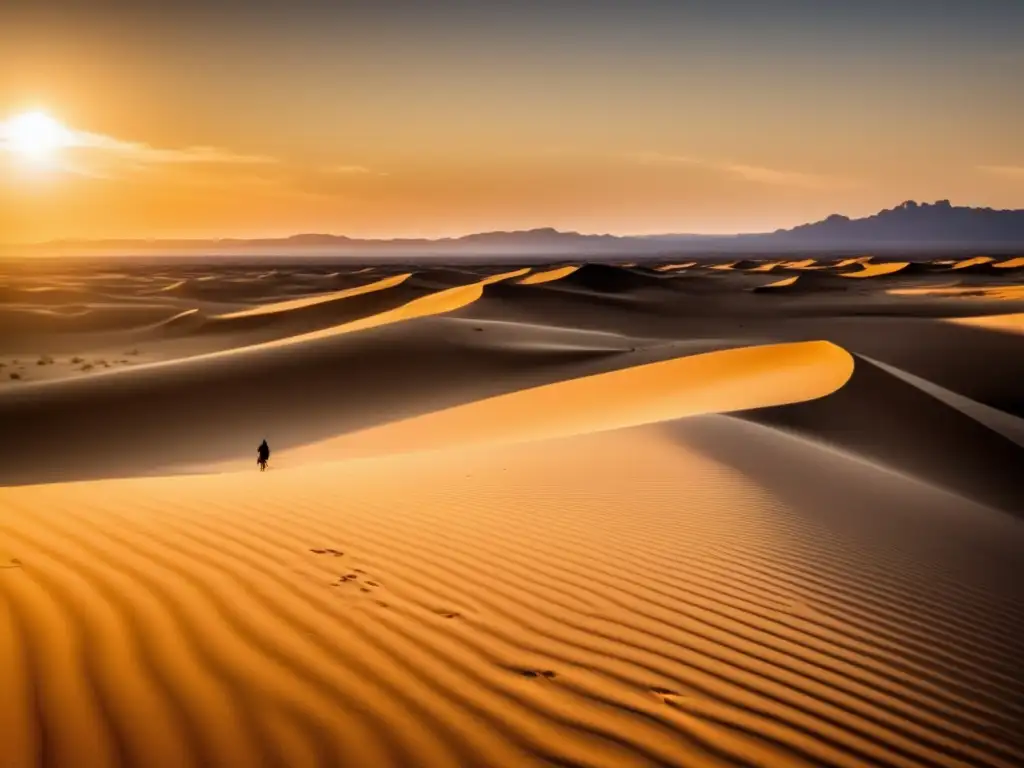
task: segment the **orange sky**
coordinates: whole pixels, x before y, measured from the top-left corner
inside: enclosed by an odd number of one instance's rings
[[[530,1],[514,12],[506,5],[439,3],[431,14],[410,3],[381,4],[390,11],[312,10],[303,14],[271,1],[211,15],[187,2],[174,12],[144,2],[123,6],[123,13],[98,13],[70,0],[60,14],[0,9],[0,121],[31,109],[43,110],[66,125],[73,140],[45,163],[27,162],[0,139],[0,242],[22,242],[61,238],[271,236],[313,231],[374,237],[454,235],[473,231],[551,226],[590,232],[728,232],[773,229],[840,212],[859,216],[907,199],[950,199],[957,204],[1024,207],[1023,56],[1012,44],[1024,18],[1019,5],[990,0],[928,12],[935,4],[866,3],[856,16],[826,16],[806,2],[697,4],[685,13],[669,2],[573,4],[587,15],[551,14]]]

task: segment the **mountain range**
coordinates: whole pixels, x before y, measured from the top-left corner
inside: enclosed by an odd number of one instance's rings
[[[544,228],[521,231],[477,233],[458,238],[370,240],[330,234],[301,234],[275,239],[156,240],[66,240],[28,246],[29,251],[59,253],[176,253],[333,255],[407,257],[451,256],[548,257],[670,256],[674,254],[734,254],[866,251],[885,253],[985,251],[1024,252],[1024,211],[954,206],[946,199],[931,204],[908,201],[870,216],[855,219],[836,214],[815,222],[767,233],[727,235],[670,234],[639,236],[595,235]]]

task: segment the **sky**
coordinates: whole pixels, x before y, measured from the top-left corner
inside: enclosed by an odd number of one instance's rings
[[[1019,0],[713,0],[562,0],[390,2],[229,1],[3,0],[0,4],[0,243],[79,238],[273,237],[302,232],[328,232],[362,237],[449,236],[481,231],[550,227],[587,232],[637,233],[766,231],[840,213],[858,217],[909,199],[1024,209],[1024,3]],[[42,156],[25,151],[25,113],[40,113],[59,123],[59,141]]]

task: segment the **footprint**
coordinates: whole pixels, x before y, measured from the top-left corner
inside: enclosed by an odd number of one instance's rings
[[[653,694],[660,698],[665,704],[672,704],[676,700],[682,697],[684,695],[672,689],[662,687],[653,687],[649,689]]]
[[[523,677],[536,679],[541,678],[550,680],[556,678],[557,674],[551,670],[542,670],[529,668],[511,667],[510,669]]]
[[[344,553],[338,550],[333,549],[329,548],[323,548],[321,549],[310,549],[309,551],[315,554],[322,555],[330,555],[336,557],[341,557]]]
[[[372,587],[378,587],[381,585],[377,582],[373,581],[365,581],[366,585]]]
[[[445,609],[433,609],[433,612],[437,615],[447,619],[461,618],[462,614],[458,612],[452,611]]]

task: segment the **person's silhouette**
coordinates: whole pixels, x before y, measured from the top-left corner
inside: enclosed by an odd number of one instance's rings
[[[265,471],[270,454],[269,447],[265,439],[264,439],[258,448],[258,457],[257,462],[260,467],[260,471]]]

